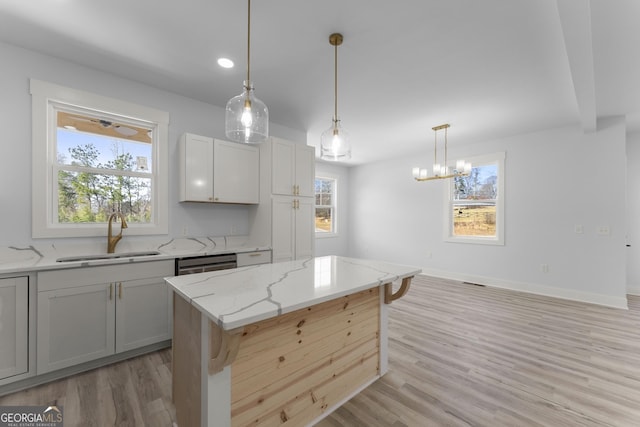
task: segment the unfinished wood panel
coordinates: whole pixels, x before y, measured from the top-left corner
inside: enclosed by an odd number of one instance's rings
[[[338,403],[341,399],[336,398],[339,394],[346,395],[351,393],[356,385],[364,384],[373,379],[377,373],[378,361],[376,352],[372,352],[361,357],[335,371],[334,375],[318,385],[314,389],[299,396],[283,407],[261,417],[255,425],[262,427],[291,426],[304,426],[323,414],[330,407]],[[244,426],[249,424],[240,424]]]
[[[291,318],[299,316],[299,313],[303,310],[310,314],[314,314],[313,318],[307,321],[322,321],[323,318],[332,317],[337,314],[340,314],[364,302],[371,301],[371,295],[379,290],[376,289],[371,289],[338,298],[319,304],[269,319],[246,326],[243,335],[243,346],[247,346],[260,341],[271,341],[273,337],[279,335],[281,330],[276,328],[276,326],[290,328]]]
[[[286,314],[278,319],[271,319],[246,328],[247,334],[241,338],[239,353],[231,368],[232,381],[232,426],[261,425],[301,425],[314,419],[330,406],[345,398],[365,381],[374,379],[378,375],[380,304],[379,290],[377,288]]]
[[[173,306],[174,316],[172,352],[172,393],[178,425],[183,426],[200,426],[201,420],[201,313],[181,297],[174,293],[174,301]],[[181,396],[177,400],[176,396]]]
[[[304,354],[322,351],[322,347],[336,340],[342,340],[344,346],[358,339],[362,334],[350,334],[343,328],[351,326],[359,331],[363,329],[374,333],[378,333],[378,325],[373,324],[370,320],[370,314],[372,310],[376,310],[379,303],[370,300],[370,303],[357,306],[340,315],[336,315],[332,321],[317,322],[313,321],[293,323],[288,327],[282,328],[280,336],[275,337],[270,341],[261,342],[259,346],[255,344],[242,347],[244,351],[253,353],[260,352],[261,356],[259,360],[248,358],[243,351],[236,360],[238,363],[234,365],[234,375],[237,381],[241,381],[261,369],[265,369],[264,365],[271,365],[275,363],[279,366],[283,363],[288,363],[296,359],[302,350]]]

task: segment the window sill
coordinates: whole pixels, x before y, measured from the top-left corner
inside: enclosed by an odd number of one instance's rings
[[[339,237],[339,234],[337,233],[320,232],[316,232],[315,235],[315,237],[321,239],[328,238],[332,238]]]
[[[450,236],[444,239],[446,242],[455,243],[478,244],[487,245],[504,245],[504,240],[500,238],[490,237],[454,237]]]

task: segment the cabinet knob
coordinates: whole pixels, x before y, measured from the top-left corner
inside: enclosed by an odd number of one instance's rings
[[[113,292],[113,285],[111,282],[109,285],[109,300],[112,300]]]
[[[213,199],[216,201],[218,201],[220,199],[216,197],[216,198]]]

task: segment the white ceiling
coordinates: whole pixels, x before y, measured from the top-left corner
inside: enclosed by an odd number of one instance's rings
[[[350,164],[360,164],[400,155],[432,150],[433,126],[450,122],[449,140],[452,145],[483,141],[558,126],[580,123],[586,131],[593,131],[597,117],[628,115],[628,132],[640,131],[640,1],[634,0],[402,0],[392,1],[352,0],[253,0],[252,5],[252,41],[251,74],[258,95],[269,107],[271,121],[313,134],[309,142],[319,144],[319,134],[330,126],[333,112],[333,49],[327,38],[333,32],[342,32],[345,41],[339,49],[339,116],[352,138],[353,158]],[[0,0],[0,40],[78,63],[223,107],[228,99],[241,92],[246,66],[246,1],[242,0]],[[233,70],[220,69],[215,62],[219,56],[231,57],[237,64]]]

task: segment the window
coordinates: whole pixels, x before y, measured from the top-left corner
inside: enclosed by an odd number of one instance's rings
[[[469,176],[454,178],[450,184],[449,199],[447,205],[447,233],[446,240],[457,242],[497,244],[504,244],[503,229],[504,218],[503,214],[504,180],[504,153],[499,153],[472,159],[473,168]]]
[[[336,178],[316,177],[315,182],[315,228],[317,237],[331,236],[336,234]]]
[[[68,237],[105,235],[108,218],[111,213],[119,211],[125,215],[129,227],[126,234],[168,234],[167,210],[167,147],[168,113],[31,79],[33,118],[33,170],[32,237]]]

